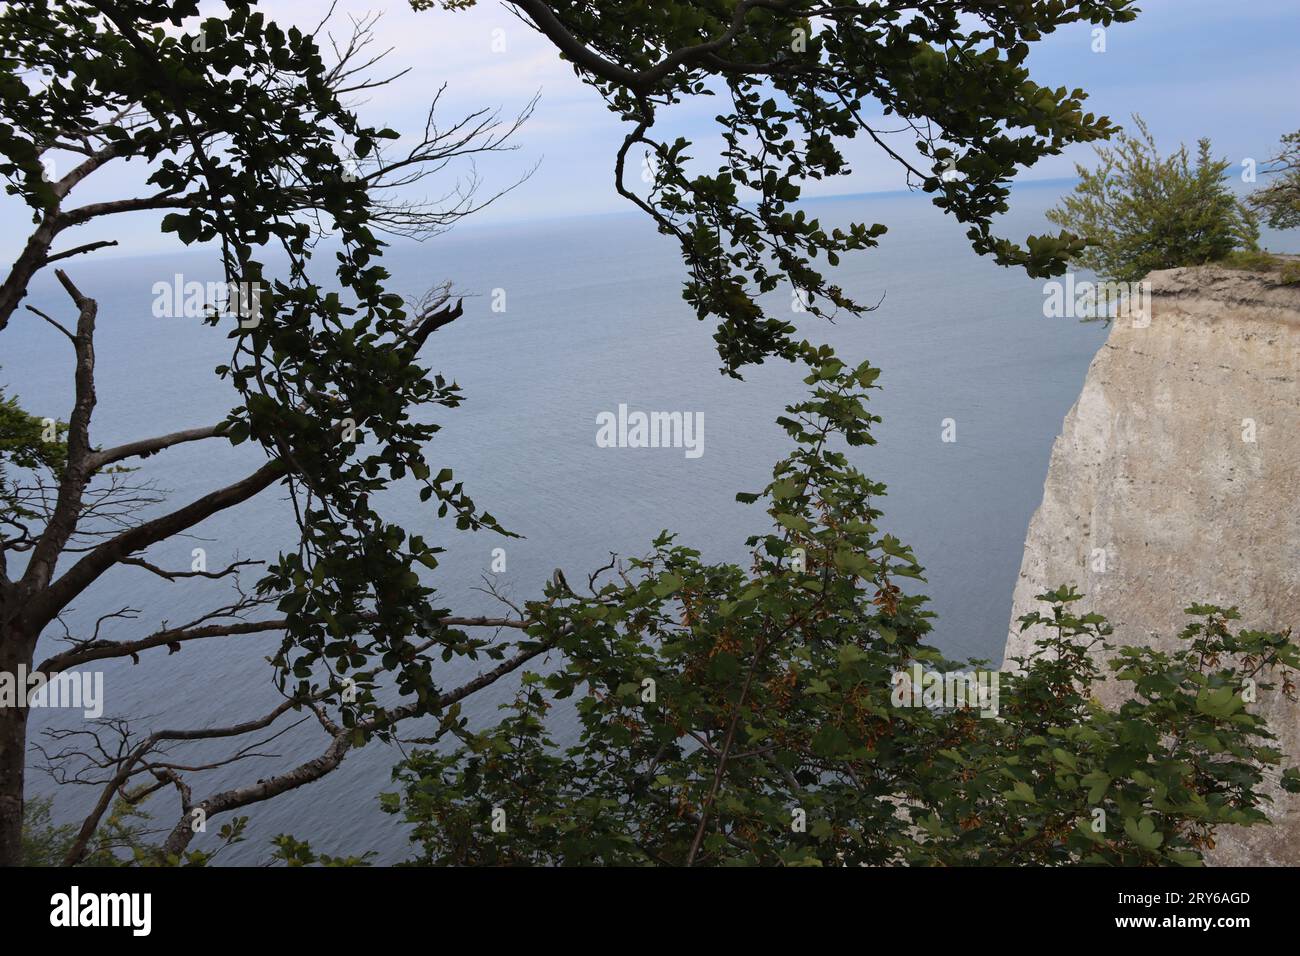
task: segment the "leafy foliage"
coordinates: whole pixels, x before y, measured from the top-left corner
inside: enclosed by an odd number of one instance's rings
[[[1282,137],[1280,153],[1270,161],[1270,169],[1265,172],[1273,178],[1249,197],[1249,204],[1263,214],[1268,225],[1276,230],[1300,227],[1300,130]]]
[[[923,573],[912,551],[876,527],[883,488],[855,470],[841,447],[872,443],[866,397],[879,372],[866,363],[851,368],[764,310],[759,297],[791,282],[819,314],[861,311],[817,264],[876,244],[885,227],[861,224],[830,232],[797,208],[805,181],[847,172],[840,142],[863,133],[891,152],[883,133],[862,120],[871,101],[914,134],[920,166],[894,153],[916,183],[967,227],[975,251],[1038,276],[1056,273],[1084,247],[1076,235],[1030,237],[1022,247],[992,234],[1013,173],[1041,157],[1111,132],[1109,122],[1083,112],[1083,92],[1039,88],[1023,68],[1031,41],[1068,23],[1131,20],[1132,0],[1078,0],[1031,4],[856,2],[823,7],[807,2],[515,2],[632,127],[617,158],[621,189],[679,241],[690,275],[683,293],[701,318],[714,317],[724,371],[732,374],[771,355],[806,363],[811,394],[779,421],[796,445],[762,493],[773,529],[750,539],[753,566],[710,565],[666,533],[647,557],[594,574],[583,597],[558,578],[514,625],[525,635],[510,648],[449,625],[424,572],[437,570],[439,549],[380,515],[372,501],[402,478],[459,527],[505,532],[426,451],[439,427],[414,411],[458,407],[460,389],[419,362],[420,347],[460,309],[416,310],[388,290],[381,235],[392,222],[375,196],[376,174],[357,175],[346,158],[374,159],[396,131],[366,126],[344,102],[347,81],[325,64],[315,35],[271,23],[247,0],[228,0],[204,17],[195,1],[75,0],[9,4],[0,15],[0,174],[48,236],[90,214],[61,206],[72,179],[48,182],[39,159],[52,134],[102,145],[87,162],[144,158],[153,194],[118,208],[169,209],[162,228],[185,244],[214,243],[228,280],[262,289],[254,323],[208,317],[231,336],[231,359],[216,370],[234,386],[237,402],[212,436],[266,452],[248,493],[282,482],[292,497],[301,537],[271,564],[257,594],[283,613],[283,640],[272,660],[289,705],[309,708],[331,735],[328,753],[275,780],[224,793],[223,813],[314,779],[372,736],[392,737],[392,720],[434,714],[458,751],[421,750],[397,770],[402,789],[385,804],[414,822],[423,862],[837,863],[1194,862],[1217,824],[1259,821],[1261,767],[1278,762],[1266,727],[1232,698],[1234,680],[1295,662],[1290,636],[1228,631],[1232,612],[1201,608],[1187,655],[1129,655],[1118,678],[1134,682],[1138,697],[1113,714],[1088,699],[1098,669],[1085,648],[1106,636],[1100,618],[1070,616],[1071,591],[1052,594],[1054,637],[1020,677],[1007,676],[1009,705],[997,721],[963,710],[894,707],[891,678],[914,662],[946,665],[923,641],[930,625],[924,598],[901,587]],[[704,95],[719,95],[724,148],[716,174],[695,173],[687,141],[651,138],[661,109]],[[555,669],[529,677],[499,727],[470,729],[458,701],[552,647]],[[74,592],[21,594],[27,578],[5,590],[6,635],[23,658]],[[5,403],[6,461],[57,468],[65,445],[33,446],[30,415]],[[444,700],[431,661],[438,656],[505,661]],[[578,708],[580,745],[560,750],[549,738],[545,713],[557,703]],[[622,168],[634,147],[650,150],[656,171],[645,199],[622,187]],[[83,557],[102,571],[150,544],[133,528]],[[357,865],[367,857],[328,857],[285,835],[275,857],[287,865]],[[74,514],[90,471],[89,397],[80,406],[78,488],[60,487]],[[133,849],[139,864],[204,865],[211,852]],[[315,276],[314,242],[325,229],[339,239],[331,278]],[[1099,840],[1078,829],[1083,813],[1100,806],[1116,824]],[[248,817],[234,816],[216,832],[222,847],[242,841]],[[373,690],[389,674],[406,702],[390,712]],[[126,777],[149,772],[143,745],[114,769]],[[4,300],[3,327],[45,250]],[[72,337],[84,368],[90,331]],[[495,807],[505,812],[503,833],[488,830]],[[790,827],[794,808],[806,813],[807,831]],[[190,834],[184,821],[171,832],[182,849]]]
[[[752,566],[709,565],[665,533],[653,553],[590,594],[538,608],[550,629],[569,627],[555,671],[528,676],[502,723],[476,733],[463,718],[452,729],[460,747],[416,752],[394,772],[401,789],[385,797],[383,807],[411,822],[421,864],[765,864],[800,865],[1195,864],[1221,825],[1263,823],[1263,772],[1281,761],[1264,721],[1242,702],[1245,684],[1279,672],[1287,683],[1300,651],[1289,635],[1230,630],[1236,611],[1197,605],[1176,653],[1129,647],[1119,651],[1114,678],[1131,686],[1132,699],[1113,710],[1093,699],[1110,628],[1099,615],[1070,612],[1080,595],[1068,587],[1040,596],[1051,608],[1021,620],[1048,630],[1019,673],[1001,673],[998,715],[961,707],[907,707],[893,697],[896,677],[918,662],[931,669],[949,666],[923,639],[929,627],[923,596],[905,594],[896,582],[922,574],[910,550],[875,527],[882,487],[865,479],[829,441],[868,444],[870,417],[862,404],[878,370],[830,361],[807,379],[813,394],[781,420],[797,446],[763,492],[773,531],[750,538]],[[549,733],[548,711],[570,698],[581,721],[579,740],[561,749]]]
[[[45,441],[46,429],[44,420],[28,413],[20,407],[16,397],[6,395],[0,388],[0,510],[0,514],[18,519],[31,517],[30,512],[18,504],[6,474],[6,466],[29,470],[46,469],[57,476],[66,461],[66,442],[61,440],[68,427],[65,423],[55,422],[55,441]]]
[[[29,538],[27,522],[37,516],[24,500],[25,496],[12,480],[9,473],[12,468],[23,470],[45,470],[56,476],[61,472],[66,461],[66,443],[63,438],[68,426],[60,422],[54,422],[55,441],[45,441],[47,430],[44,421],[21,408],[16,397],[6,396],[0,388],[0,522],[18,531],[14,541],[23,541]]]
[[[114,867],[127,865],[128,861],[139,858],[147,849],[147,822],[150,816],[138,807],[120,799],[115,802],[111,812],[97,831],[86,854],[84,865],[95,867]],[[23,852],[21,865],[27,867],[60,866],[76,835],[76,826],[54,823],[51,798],[36,797],[26,802],[23,826]]]
[[[808,182],[850,173],[843,142],[865,135],[898,162],[909,183],[935,195],[934,203],[965,225],[974,250],[1035,276],[1058,274],[1083,245],[1075,235],[1029,236],[1023,246],[994,235],[992,218],[1007,209],[1009,183],[1018,170],[1075,142],[1095,141],[1113,131],[1108,120],[1083,111],[1084,91],[1046,88],[1032,81],[1025,65],[1031,43],[1067,24],[1126,22],[1137,15],[1132,0],[1073,0],[1069,2],[992,4],[976,0],[863,0],[830,4],[813,0],[671,0],[649,4],[637,0],[510,1],[573,62],[576,73],[600,92],[611,110],[632,127],[615,159],[618,189],[678,241],[691,276],[682,293],[700,317],[719,320],[715,337],[725,372],[732,373],[771,354],[794,359],[800,350],[790,321],[766,311],[758,296],[788,283],[801,292],[814,315],[865,311],[826,276],[819,259],[834,267],[843,255],[875,246],[887,227],[863,223],[829,229],[797,207]],[[724,144],[715,173],[697,171],[690,140],[655,138],[655,127],[668,107],[701,96],[718,97],[717,125]],[[642,150],[652,158],[654,176],[647,195],[639,196],[624,182],[626,163],[640,164]],[[886,117],[880,125],[866,119],[877,109]],[[432,0],[412,0],[417,9],[435,6]],[[436,4],[453,10],[472,3]]]
[[[19,405],[16,397],[7,397],[0,388],[0,481],[3,481],[4,465],[8,463],[20,468],[33,469],[44,467],[57,474],[66,459],[66,444],[60,440],[46,441],[43,436],[46,430],[44,420],[25,412]],[[66,432],[67,424],[55,423],[56,436],[61,436]]]
[[[1088,238],[1088,249],[1072,257],[1077,264],[1094,271],[1105,281],[1135,282],[1154,270],[1216,262],[1238,249],[1254,250],[1257,246],[1258,228],[1256,217],[1231,191],[1223,178],[1229,161],[1212,159],[1210,140],[1200,139],[1194,164],[1185,146],[1163,158],[1144,122],[1135,115],[1136,135],[1120,132],[1113,147],[1097,147],[1099,165],[1094,171],[1076,165],[1080,180],[1073,193],[1047,215],[1050,221]]]
[[[309,843],[297,840],[290,835],[279,835],[273,842],[276,849],[273,855],[273,862],[279,862],[288,867],[297,867],[317,865],[326,868],[368,866],[370,853],[354,856],[338,857],[314,851]]]
[[[505,531],[473,502],[450,468],[430,466],[425,447],[440,429],[428,413],[460,405],[459,387],[421,364],[417,356],[431,334],[462,314],[445,289],[411,305],[386,287],[382,234],[429,234],[474,207],[463,195],[442,210],[385,201],[383,189],[411,184],[461,154],[497,150],[513,128],[481,113],[445,129],[430,120],[408,154],[386,154],[398,132],[363,124],[346,101],[379,84],[356,57],[370,21],[354,24],[353,42],[326,63],[318,33],[274,24],[246,0],[201,9],[194,0],[163,4],[133,0],[8,3],[0,13],[0,170],[8,193],[27,206],[35,228],[0,288],[0,331],[6,327],[35,273],[57,259],[93,251],[104,242],[52,252],[52,239],[94,218],[139,210],[161,210],[164,233],[218,250],[225,280],[248,294],[238,316],[213,308],[205,321],[228,332],[232,354],[215,372],[233,385],[236,406],[197,437],[260,445],[267,461],[249,477],[155,518],[128,512],[119,527],[92,528],[84,493],[110,470],[92,441],[95,303],[60,269],[58,278],[80,312],[75,334],[58,325],[76,351],[75,406],[65,441],[37,451],[29,439],[33,420],[12,403],[4,408],[5,461],[25,467],[59,465],[58,488],[38,530],[0,538],[0,662],[30,664],[41,633],[99,576],[124,561],[177,578],[139,558],[138,553],[278,483],[289,493],[300,532],[257,582],[185,638],[237,633],[249,608],[277,607],[285,617],[251,625],[284,635],[273,662],[280,688],[295,707],[337,705],[339,719],[323,725],[355,746],[392,731],[389,715],[372,694],[379,671],[393,676],[408,715],[438,709],[440,696],[428,655],[502,658],[507,649],[448,626],[421,574],[437,567],[439,549],[380,515],[371,502],[374,495],[398,481],[461,528]],[[6,737],[0,787],[0,862],[15,858],[21,813],[25,720],[21,712],[0,714]],[[67,195],[88,175],[118,159],[141,160],[144,194],[72,206]],[[73,535],[99,534],[66,572],[56,576],[59,553],[74,550]],[[315,243],[327,233],[339,244],[323,276],[314,260]],[[150,454],[178,440],[160,436],[124,447],[122,457]],[[121,768],[129,777],[150,772],[139,753],[126,746]],[[56,179],[44,163],[53,154],[74,156],[72,169]],[[9,550],[31,552],[14,582],[5,559]],[[184,820],[170,835],[175,860],[192,832]],[[127,642],[101,642],[88,654],[116,657]],[[73,667],[90,641],[74,641]],[[40,458],[64,454],[67,466]],[[112,771],[100,783],[116,788]]]
[[[430,637],[466,652],[481,647],[463,634],[447,635],[417,568],[436,568],[439,549],[385,520],[370,506],[371,495],[408,474],[458,527],[500,529],[492,515],[478,511],[450,469],[430,469],[423,450],[441,426],[412,418],[410,408],[459,406],[460,388],[419,364],[416,354],[434,325],[386,289],[375,184],[346,164],[349,156],[368,158],[397,132],[365,126],[343,102],[314,35],[278,26],[243,0],[227,0],[222,15],[200,19],[197,2],[77,1],[57,5],[15,4],[5,9],[2,58],[52,82],[24,82],[12,74],[0,90],[0,171],[39,219],[55,198],[43,174],[34,143],[45,129],[101,130],[118,156],[142,156],[153,163],[147,182],[177,206],[161,223],[183,243],[218,243],[227,280],[261,288],[255,324],[211,315],[208,323],[228,328],[232,359],[217,370],[239,393],[223,432],[234,445],[251,439],[261,444],[293,495],[302,531],[300,547],[282,554],[259,586],[288,616],[284,645],[276,660],[285,685],[307,697],[319,692],[321,666],[337,689],[346,674],[382,664],[398,673],[402,690],[427,701],[434,689],[427,663],[415,663],[411,641]],[[340,241],[332,292],[309,275],[317,221],[323,219]],[[368,676],[352,674],[363,691],[346,708],[348,720],[375,709]],[[263,262],[268,247],[278,248],[289,264],[273,276]],[[148,121],[105,125],[103,117],[142,110]]]

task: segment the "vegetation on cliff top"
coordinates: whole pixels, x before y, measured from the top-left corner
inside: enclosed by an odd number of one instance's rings
[[[1071,257],[1073,262],[1096,273],[1103,280],[1134,283],[1155,270],[1220,262],[1238,250],[1255,250],[1258,246],[1258,219],[1252,210],[1234,195],[1224,177],[1231,161],[1213,158],[1210,140],[1200,139],[1194,159],[1185,146],[1163,157],[1142,118],[1133,116],[1136,134],[1120,131],[1111,146],[1096,147],[1099,164],[1094,170],[1077,164],[1080,183],[1046,216],[1051,222],[1087,239],[1087,248]]]

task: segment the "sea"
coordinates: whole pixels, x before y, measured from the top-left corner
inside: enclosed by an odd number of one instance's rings
[[[521,538],[457,531],[404,485],[384,497],[384,512],[447,551],[430,580],[456,614],[502,613],[486,585],[518,603],[536,596],[557,567],[573,583],[617,555],[642,555],[665,528],[709,560],[746,562],[745,538],[766,528],[761,505],[739,504],[735,493],[760,490],[790,445],[774,418],[805,393],[798,367],[772,360],[737,380],[721,375],[710,323],[698,321],[680,293],[685,272],[674,243],[636,211],[520,224],[464,224],[424,243],[394,242],[385,258],[394,290],[414,297],[447,280],[464,300],[464,316],[435,334],[422,353],[428,366],[462,386],[464,405],[429,412],[443,427],[425,451],[433,470],[449,466],[475,500]],[[881,526],[915,549],[935,614],[933,641],[950,659],[1001,660],[1025,534],[1041,493],[1054,440],[1108,331],[1103,323],[1044,315],[1044,283],[972,253],[961,227],[934,208],[924,194],[903,192],[809,200],[803,208],[827,227],[861,221],[889,226],[878,248],[844,257],[833,278],[853,299],[879,305],[862,317],[827,322],[795,312],[789,288],[766,299],[773,312],[788,311],[807,337],[832,344],[845,362],[868,360],[883,370],[871,400],[877,444],[851,450],[852,461],[888,489]],[[219,280],[211,251],[187,250],[167,256],[72,259],[64,265],[83,292],[99,300],[97,406],[91,438],[100,446],[217,422],[235,402],[233,390],[212,371],[229,357],[226,336],[195,319],[154,316],[155,283]],[[105,715],[137,736],[154,729],[222,726],[261,714],[280,702],[268,663],[275,636],[246,636],[194,643],[103,664]],[[371,853],[374,863],[400,862],[412,852],[401,820],[380,812],[379,794],[392,789],[391,769],[410,746],[373,742],[321,781],[249,809],[245,840],[218,853],[214,862],[254,865],[268,861],[276,834],[290,834],[331,855]],[[168,581],[126,566],[103,576],[64,617],[70,634],[122,640],[194,620],[231,599],[227,582]],[[204,548],[210,570],[240,559],[265,559],[293,546],[293,514],[277,488],[148,552],[155,565],[188,569],[194,548]],[[30,413],[66,419],[71,405],[71,348],[58,332],[21,308],[0,340],[0,382]],[[150,482],[174,506],[243,476],[261,462],[257,448],[208,441],[179,446],[143,461],[130,479]],[[87,727],[75,713],[33,710],[28,796],[53,796],[56,820],[74,822],[98,796],[98,787],[58,781],[56,753],[89,741],[50,733]],[[325,748],[320,726],[308,720],[256,739],[248,758],[196,778],[195,797],[285,770]],[[597,418],[620,407],[686,413],[702,423],[700,449],[600,447]],[[1052,182],[1017,186],[998,230],[1013,239],[1053,230],[1043,216],[1069,186]],[[476,724],[491,719],[515,686],[508,681],[466,702],[465,713]],[[68,301],[47,275],[26,301],[70,321]],[[150,831],[167,832],[178,817],[174,796],[161,793],[145,805]],[[215,759],[225,751],[176,748],[170,758],[180,765]],[[462,661],[437,672],[449,687],[482,666]],[[559,713],[553,735],[564,745],[576,737],[572,714]],[[43,638],[36,660],[58,649],[64,631],[53,627]],[[218,817],[194,848],[217,848]]]

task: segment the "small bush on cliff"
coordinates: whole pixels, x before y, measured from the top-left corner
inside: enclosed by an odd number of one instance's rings
[[[1094,171],[1076,165],[1080,180],[1074,191],[1046,216],[1052,223],[1086,238],[1090,245],[1072,261],[1108,280],[1133,282],[1154,270],[1221,261],[1236,249],[1256,249],[1259,225],[1255,214],[1231,192],[1224,177],[1230,161],[1213,159],[1209,139],[1200,139],[1194,162],[1185,145],[1163,158],[1141,117],[1134,116],[1137,136],[1121,131],[1114,146],[1096,148],[1100,163]]]

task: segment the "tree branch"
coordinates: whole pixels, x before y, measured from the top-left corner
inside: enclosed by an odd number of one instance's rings
[[[165,629],[134,641],[93,641],[48,657],[36,670],[48,677],[65,670],[98,660],[133,657],[143,651],[163,646],[178,650],[180,644],[201,639],[252,634],[282,630],[289,625],[286,618],[262,621],[233,621],[228,623]],[[445,617],[439,623],[447,627],[481,627],[527,629],[529,622],[515,619],[480,617]]]
[[[227,790],[213,795],[197,805],[209,820],[218,814],[266,800],[320,779],[338,766],[351,748],[354,734],[354,728],[340,728],[320,755],[283,774],[260,780],[253,785]],[[555,643],[551,640],[525,650],[453,691],[441,695],[432,711],[440,711],[500,679],[551,648]],[[367,733],[385,729],[421,713],[423,708],[417,703],[411,703],[358,723],[355,728]],[[163,844],[163,852],[169,856],[183,853],[193,838],[189,814],[185,814]]]
[[[736,5],[730,25],[722,34],[709,40],[670,53],[654,66],[642,71],[632,70],[601,56],[572,34],[544,0],[505,0],[510,4],[525,12],[539,31],[548,37],[567,58],[602,79],[628,88],[639,93],[649,93],[657,83],[681,66],[689,66],[733,42],[742,33],[745,18],[751,10],[759,8],[781,11],[790,9],[793,0],[742,0]]]
[[[61,552],[75,530],[82,505],[83,493],[92,473],[87,464],[90,453],[89,426],[96,400],[94,379],[95,361],[93,339],[97,308],[97,302],[83,295],[63,270],[56,270],[57,277],[80,312],[73,341],[76,354],[74,407],[69,419],[66,463],[60,478],[56,504],[34,548],[20,585],[29,594],[35,594],[49,583]],[[25,631],[33,641],[41,628]]]
[[[46,256],[41,265],[47,265],[58,260],[94,251],[100,248],[118,246],[117,240],[101,240],[84,244],[62,252]]]
[[[174,512],[144,523],[117,536],[92,550],[34,599],[22,615],[23,627],[32,633],[37,633],[73,599],[107,570],[123,558],[194,526],[214,514],[239,504],[255,496],[285,475],[286,467],[281,459],[273,459],[244,479],[202,497]]]
[[[180,444],[222,435],[226,426],[224,422],[216,425],[179,431],[165,435],[136,441],[105,450],[92,453],[89,459],[93,469],[97,470],[109,464],[131,457],[146,457],[164,449]]]

